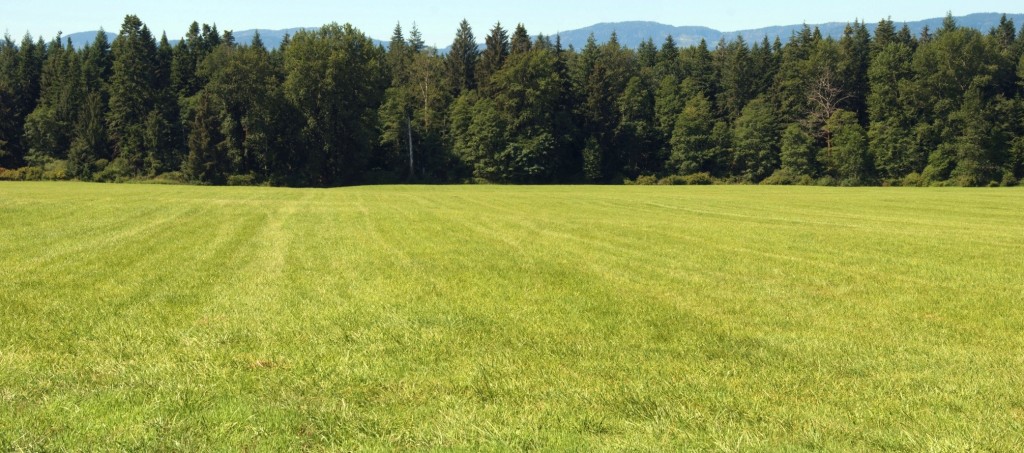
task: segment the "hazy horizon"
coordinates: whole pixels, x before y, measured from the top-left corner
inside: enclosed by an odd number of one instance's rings
[[[27,33],[49,40],[59,32],[67,34],[103,29],[117,33],[126,14],[137,14],[158,36],[165,31],[171,40],[182,37],[192,22],[216,24],[220,30],[281,29],[296,27],[315,27],[329,22],[351,23],[368,35],[380,39],[387,39],[398,21],[406,31],[416,22],[428,45],[446,46],[451,40],[460,21],[467,18],[480,40],[498,20],[510,28],[521,22],[533,33],[551,34],[606,22],[651,21],[678,26],[704,26],[725,32],[804,23],[813,24],[859,20],[872,23],[887,17],[897,22],[907,22],[944,16],[948,11],[958,16],[978,13],[1024,13],[1019,2],[999,0],[966,2],[960,1],[936,1],[923,5],[867,0],[850,4],[828,4],[807,0],[789,2],[783,7],[763,2],[741,1],[723,5],[659,0],[633,4],[609,0],[558,3],[529,0],[506,4],[490,5],[464,0],[450,1],[443,7],[428,3],[386,0],[370,3],[308,1],[286,7],[264,0],[246,1],[231,0],[217,2],[185,0],[172,3],[126,5],[119,1],[99,0],[87,4],[65,0],[53,0],[44,8],[29,4],[6,4],[0,28],[15,39]]]

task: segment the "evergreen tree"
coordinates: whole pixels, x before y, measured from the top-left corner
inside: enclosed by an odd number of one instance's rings
[[[256,30],[252,39],[250,46],[255,49],[262,49],[265,53],[266,48],[264,43],[258,30]]]
[[[218,185],[226,182],[228,167],[227,157],[222,146],[223,138],[220,134],[220,123],[218,113],[213,105],[214,101],[210,95],[204,92],[198,95],[191,124],[189,129],[188,144],[189,153],[183,165],[184,172],[194,182]]]
[[[412,53],[418,53],[422,52],[426,50],[426,46],[422,38],[422,35],[417,26],[415,22],[414,22],[409,34],[408,45]]]
[[[699,94],[689,99],[677,119],[672,139],[672,153],[669,164],[671,169],[680,174],[686,175],[714,170],[717,162],[716,147],[712,134],[715,121],[710,101],[704,95]]]
[[[101,29],[97,34],[91,44],[88,44],[82,52],[82,65],[83,89],[89,92],[99,92],[103,94],[105,102],[108,87],[107,85],[111,76],[113,64],[113,58],[111,54],[111,48],[107,38],[106,32]]]
[[[81,53],[82,95],[84,100],[74,124],[74,136],[68,154],[68,169],[70,176],[82,179],[90,179],[96,171],[101,170],[96,161],[100,160],[107,161],[111,158],[111,151],[107,138],[106,117],[108,112],[109,84],[113,64],[110,45],[105,32],[101,29],[97,34],[92,43],[87,45]]]
[[[818,46],[809,27],[805,25],[799,33],[794,32],[790,40],[783,48],[778,72],[776,76],[773,92],[775,100],[779,107],[780,116],[784,123],[791,123],[805,119],[810,109],[809,100],[809,94],[816,71],[810,59]]]
[[[486,87],[492,75],[499,71],[510,53],[510,46],[508,34],[502,27],[500,22],[497,22],[485,39],[485,50],[480,54],[479,61],[476,72],[477,80],[477,86]]]
[[[749,48],[741,36],[729,43],[721,41],[715,53],[717,70],[720,78],[721,89],[717,99],[722,115],[731,120],[738,118],[745,105],[754,95],[755,84],[752,72],[754,68]]]
[[[568,181],[576,179],[582,166],[582,157],[583,141],[577,109],[580,103],[578,93],[574,90],[573,79],[570,69],[571,61],[576,55],[575,51],[563,49],[560,36],[557,35],[553,50],[555,57],[554,70],[557,82],[558,100],[554,117],[556,137],[555,164],[558,169],[556,177],[559,181]]]
[[[94,173],[98,170],[97,161],[108,157],[107,131],[105,126],[106,104],[103,94],[99,91],[91,91],[86,96],[84,104],[80,110],[79,117],[76,123],[74,139],[71,144],[68,154],[68,171],[70,176],[84,180],[91,179]]]
[[[473,32],[468,22],[464,18],[460,25],[452,45],[446,57],[446,63],[448,70],[449,85],[456,96],[466,90],[476,89],[476,69],[479,53]]]
[[[78,108],[82,104],[81,68],[78,54],[70,47],[66,47],[62,44],[60,34],[48,45],[46,61],[40,74],[40,98],[33,112],[26,117],[24,140],[29,147],[27,159],[39,165],[49,160],[65,158],[73,136],[72,129],[77,116]]]
[[[928,163],[922,174],[930,183],[948,180],[957,166],[958,156],[971,159],[975,162],[957,174],[960,184],[988,184],[995,167],[1005,159],[1006,143],[992,143],[982,148],[979,131],[990,128],[974,121],[985,121],[979,117],[981,112],[989,112],[994,90],[990,89],[994,75],[998,72],[1000,56],[994,46],[989,46],[979,31],[957,27],[951,18],[947,17],[946,23],[933,39],[920,44],[913,61],[914,78],[912,107],[916,110],[918,146],[929,152]]]
[[[658,49],[651,38],[649,38],[641,42],[636,51],[636,57],[638,66],[644,71],[648,72],[656,66],[658,62]]]
[[[760,44],[755,44],[750,53],[750,62],[752,66],[750,95],[755,97],[768,94],[772,87],[779,68],[779,60],[778,56],[775,52],[774,47],[765,36]]]
[[[861,124],[866,125],[868,120],[867,111],[867,98],[869,90],[868,81],[868,69],[871,52],[871,38],[866,26],[856,20],[852,25],[847,25],[843,35],[839,42],[839,57],[837,68],[841,82],[840,84],[846,100],[841,103],[840,107],[857,114]]]
[[[656,122],[654,90],[644,77],[635,76],[630,79],[618,102],[621,116],[617,133],[623,148],[624,166],[623,171],[627,177],[634,178],[643,175],[651,175],[660,172],[668,156],[663,153],[664,149]]]
[[[153,107],[156,94],[154,77],[157,73],[156,48],[155,42],[148,29],[137,16],[129,15],[125,19],[120,32],[112,45],[113,65],[110,90],[109,111],[107,117],[108,132],[115,151],[115,157],[125,172],[134,175],[140,174],[144,166],[144,157],[146,122]]]
[[[920,152],[915,142],[913,131],[915,124],[913,111],[908,106],[912,103],[908,98],[913,76],[911,65],[913,51],[903,43],[896,40],[890,40],[886,46],[875,51],[869,70],[870,95],[867,100],[870,123],[869,134],[869,149],[876,163],[879,175],[882,179],[891,182],[904,177],[913,172],[922,172],[927,157]]]
[[[531,47],[531,39],[524,25],[521,23],[517,25],[512,36],[509,51],[509,55],[522,54],[530,51]]]
[[[872,165],[868,151],[867,137],[856,116],[853,112],[839,110],[834,113],[825,126],[828,130],[832,138],[828,146],[819,153],[818,158],[825,173],[834,178],[843,185],[862,185],[869,182],[872,171]]]
[[[782,135],[780,150],[780,162],[782,170],[793,176],[803,176],[812,177],[818,174],[816,162],[817,162],[818,149],[813,136],[800,124],[793,123],[786,128]]]
[[[732,165],[732,174],[753,182],[758,182],[771,175],[780,166],[779,145],[779,129],[773,106],[765,98],[759,97],[749,102],[736,122],[734,150]]]
[[[578,114],[585,134],[596,140],[596,148],[592,148],[585,152],[600,153],[599,157],[591,156],[590,163],[600,162],[602,166],[600,181],[614,177],[621,169],[623,143],[625,139],[617,134],[621,117],[618,107],[619,99],[629,81],[635,74],[635,70],[632,52],[622,49],[613,33],[611,41],[599,47],[592,35],[577,61],[573,73],[574,86],[580,98]],[[590,169],[589,174],[594,176],[596,170]]]
[[[0,82],[0,94],[6,94],[0,101],[0,142],[0,165],[11,167],[19,167],[25,164],[24,159],[29,147],[25,136],[26,118],[35,110],[40,94],[40,77],[46,56],[44,43],[34,41],[27,33],[18,47],[5,35],[0,62],[3,73]]]
[[[183,156],[183,139],[180,128],[180,115],[178,101],[172,82],[174,51],[164,33],[157,49],[155,66],[156,70],[153,82],[153,107],[146,119],[145,129],[146,169],[150,176],[179,169]]]
[[[372,158],[370,164],[371,168],[400,168],[400,156],[407,153],[410,161],[408,170],[410,178],[413,174],[413,146],[411,138],[412,118],[411,91],[409,86],[410,66],[413,53],[407,44],[399,23],[394,30],[387,53],[388,69],[391,75],[391,82],[379,111],[381,152]]]
[[[894,22],[890,19],[882,19],[877,25],[875,29],[874,38],[871,42],[870,45],[871,58],[874,59],[877,54],[891,44],[896,43],[899,39]],[[845,38],[846,33],[844,33]]]
[[[15,102],[16,86],[17,49],[9,35],[5,35],[3,40],[0,44],[0,168],[7,167],[15,167],[17,163],[12,149],[16,144],[20,131],[16,122],[15,113],[17,107]]]
[[[706,42],[702,39],[698,45],[687,50],[681,62],[683,78],[683,95],[688,98],[700,94],[706,97],[713,102],[719,94],[720,79],[717,73],[712,56]]]

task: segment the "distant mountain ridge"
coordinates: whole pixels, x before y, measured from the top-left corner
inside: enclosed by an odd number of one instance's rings
[[[653,39],[658,46],[670,35],[681,48],[696,45],[703,39],[711,46],[723,39],[730,41],[742,36],[747,42],[758,41],[765,37],[772,41],[778,36],[785,44],[794,33],[803,28],[804,24],[766,27],[755,29],[725,32],[702,26],[675,26],[647,21],[628,21],[626,22],[602,23],[579,29],[546,34],[550,36],[560,35],[564,46],[572,46],[578,49],[583,47],[592,33],[599,44],[610,40],[612,33],[616,33],[618,41],[625,47],[635,48],[648,39]],[[298,27],[282,30],[254,29],[233,32],[237,43],[249,44],[257,31],[268,48],[279,47],[285,35],[293,35],[304,27]],[[987,32],[998,24],[1003,13],[976,13],[955,18],[960,26]],[[896,23],[897,27],[907,24],[913,34],[919,35],[926,26],[933,31],[941,27],[944,17]],[[847,22],[832,22],[821,24],[806,24],[812,28],[817,27],[825,37],[841,38]],[[81,47],[95,39],[97,30],[66,35],[64,39],[70,39],[75,47]],[[1005,14],[1019,27],[1024,23],[1024,14]],[[865,21],[869,30],[873,33],[877,25],[878,19]],[[107,32],[108,40],[112,42],[117,33]],[[374,39],[375,42],[386,46],[388,42]],[[171,40],[172,46],[179,40]]]
[[[742,36],[747,42],[758,41],[767,36],[771,40],[778,36],[783,43],[787,42],[794,32],[801,30],[805,24],[799,24],[726,32],[699,26],[675,26],[652,22],[631,22],[603,23],[576,30],[559,32],[564,46],[572,45],[578,49],[585,45],[592,32],[598,43],[607,42],[615,31],[618,41],[625,47],[636,48],[650,37],[658,46],[670,35],[680,47],[696,46],[703,38],[712,48],[721,38],[730,41]],[[998,25],[1003,13],[976,13],[955,18],[959,26],[976,29],[986,33],[992,28]],[[933,31],[941,27],[944,17],[915,21],[895,22],[898,29],[905,23],[915,36],[920,34],[926,26]],[[806,24],[812,28],[818,27],[823,36],[837,38],[841,37],[848,23],[844,22],[832,22],[821,24]],[[1024,14],[1006,14],[1007,18],[1013,20],[1018,29],[1024,22]],[[880,19],[874,20],[862,20],[873,35]]]

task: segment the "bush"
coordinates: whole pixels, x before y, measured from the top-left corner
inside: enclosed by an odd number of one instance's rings
[[[655,185],[659,182],[656,176],[652,175],[642,175],[633,180],[625,179],[624,182],[625,185]]]
[[[815,184],[819,186],[837,186],[838,184],[835,178],[826,175],[818,179]]]
[[[814,185],[815,183],[814,179],[808,175],[800,174],[788,168],[784,168],[775,171],[772,175],[759,183],[765,185]]]
[[[1005,171],[1003,175],[1002,180],[1000,185],[1004,187],[1012,187],[1018,185],[1019,183],[1018,179],[1014,176],[1013,172],[1009,171]]]
[[[716,181],[707,171],[702,173],[697,173],[683,176],[679,175],[673,175],[663,178],[658,181],[658,185],[711,185],[716,183]]]
[[[923,187],[926,181],[920,173],[912,172],[904,177],[901,182],[900,185],[904,187]]]
[[[686,181],[683,176],[677,175],[673,175],[663,178],[658,181],[658,185],[686,185]]]
[[[130,172],[126,162],[121,159],[114,159],[113,161],[105,162],[103,160],[97,161],[97,166],[98,170],[93,177],[94,181],[101,182],[122,182],[127,180]]]
[[[177,171],[168,172],[158,175],[151,180],[152,183],[159,184],[168,184],[172,185],[177,184],[187,184],[188,180],[183,172]]]
[[[0,181],[21,181],[21,172],[16,169],[7,169],[0,166]]]
[[[22,180],[27,181],[40,181],[44,179],[44,169],[40,167],[28,166],[30,167],[23,167],[19,170],[22,175]]]
[[[716,182],[714,178],[708,172],[703,172],[684,176],[684,180],[686,181],[688,185],[712,185]]]
[[[67,160],[53,160],[45,164],[42,169],[43,171],[41,179],[48,180],[64,180],[69,179],[67,168]]]
[[[256,185],[256,176],[252,174],[243,174],[241,175],[232,175],[227,178],[227,186],[252,186]]]

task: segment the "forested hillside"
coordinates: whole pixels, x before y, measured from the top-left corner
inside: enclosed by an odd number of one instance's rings
[[[398,26],[386,50],[350,25],[329,25],[288,37],[280,49],[268,50],[258,37],[245,44],[211,26],[193,24],[183,40],[172,46],[165,36],[157,40],[138,17],[128,16],[112,43],[100,32],[93,43],[78,51],[60,37],[48,43],[27,36],[18,43],[8,37],[0,44],[0,178],[114,181],[150,179],[208,184],[265,184],[295,186],[327,186],[396,182],[598,183],[702,183],[711,182],[844,185],[1015,185],[1024,173],[1024,35],[1006,18],[987,34],[958,26],[950,16],[939,29],[915,34],[886,20],[872,34],[864,23],[850,23],[841,39],[824,38],[818,30],[804,27],[787,42],[737,39],[682,48],[670,39],[628,50],[614,38],[600,45],[593,38],[581,50],[562,46],[558,37],[531,37],[523,25],[508,29],[497,23],[485,35],[486,48],[479,50],[472,26],[463,20],[446,56],[426,46],[415,28],[406,33]]]

